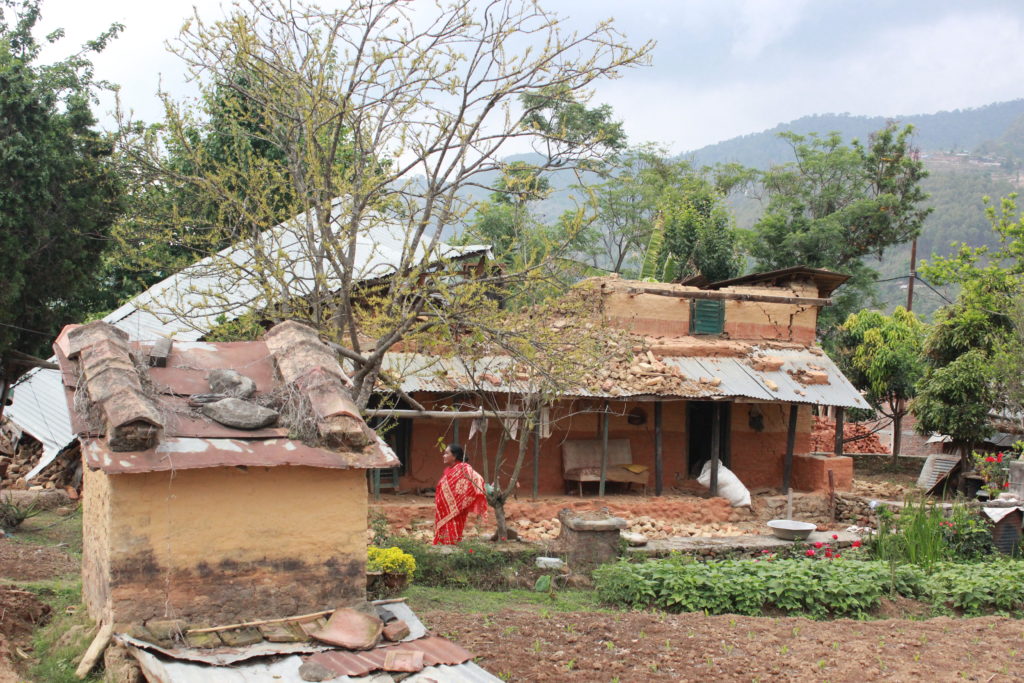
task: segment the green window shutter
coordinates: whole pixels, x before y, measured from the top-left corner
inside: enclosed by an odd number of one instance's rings
[[[691,301],[691,307],[690,330],[691,334],[721,334],[724,329],[724,301],[699,299]]]

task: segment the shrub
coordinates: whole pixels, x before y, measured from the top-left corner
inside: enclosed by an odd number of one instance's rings
[[[979,615],[991,612],[1012,613],[1024,609],[1024,562],[1007,560],[998,562],[969,564],[942,564],[926,581],[933,603],[953,608],[969,616]]]
[[[22,504],[5,497],[0,497],[0,530],[9,531],[16,529],[24,521],[39,514],[44,510],[34,501],[27,504]]]
[[[949,517],[941,507],[929,501],[908,499],[898,517],[889,508],[881,507],[878,511],[879,524],[876,531],[867,537],[866,544],[873,558],[897,564],[912,564],[928,568],[942,561],[975,560],[990,556],[996,551],[991,538],[991,528],[977,511],[962,503],[953,503]]]
[[[368,549],[368,555],[367,570],[398,574],[406,574],[411,581],[417,566],[414,556],[402,551],[399,547],[381,548],[370,545]]]
[[[791,559],[762,562],[754,560],[731,560],[702,563],[685,563],[670,559],[653,561],[640,565],[622,562],[598,568],[593,575],[600,600],[611,604],[639,608],[653,606],[675,612],[705,612],[709,614],[761,614],[765,609],[804,614],[819,618],[830,616],[862,616],[877,606],[888,571],[882,563],[841,560],[828,563]]]
[[[936,563],[928,574],[922,567],[877,561],[844,559],[828,562],[787,558],[766,563],[755,560],[731,560],[700,563],[666,559],[637,564],[622,561],[600,567],[593,572],[598,598],[604,603],[627,608],[660,608],[666,611],[756,615],[775,610],[819,618],[847,616],[863,617],[877,607],[886,589],[904,597],[926,601],[941,609],[953,609],[969,616],[993,612],[1018,614],[1024,607],[1024,561],[1004,560],[980,564]]]
[[[417,584],[438,587],[472,587],[486,590],[508,588],[512,584],[511,575],[518,571],[531,570],[535,550],[527,548],[519,555],[498,551],[490,543],[467,540],[456,546],[434,546],[410,537],[393,537],[392,543],[415,558],[417,569]]]

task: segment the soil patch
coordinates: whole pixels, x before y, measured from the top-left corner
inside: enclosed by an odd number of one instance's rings
[[[487,616],[424,610],[418,615],[430,628],[452,638],[478,656],[478,662],[492,672],[513,681],[618,681],[782,680],[879,681],[951,680],[1004,681],[1018,677],[1024,660],[1024,639],[1020,621],[999,617],[968,619],[939,618],[917,621],[889,619],[869,622],[844,620],[818,622],[802,618],[763,618],[693,614],[671,615],[656,613],[548,613],[542,610],[505,610]]]
[[[61,548],[20,543],[9,539],[0,539],[0,577],[9,580],[26,581],[45,580],[57,578],[72,574],[77,574],[80,570],[80,563]]]
[[[23,680],[15,671],[11,663],[16,650],[27,647],[34,629],[49,620],[51,612],[50,606],[39,600],[35,594],[12,586],[0,586],[0,683],[5,683]]]

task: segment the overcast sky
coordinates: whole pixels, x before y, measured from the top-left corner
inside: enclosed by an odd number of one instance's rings
[[[1024,97],[1024,3],[1019,0],[738,0],[542,0],[544,5],[566,15],[582,27],[611,16],[631,41],[657,40],[653,67],[626,72],[621,79],[600,86],[595,101],[610,104],[625,123],[631,142],[656,141],[679,153],[739,135],[756,132],[807,114],[836,113],[894,116],[972,107]],[[63,55],[116,21],[125,24],[125,32],[95,61],[97,77],[120,84],[122,101],[143,120],[156,121],[162,113],[155,95],[159,83],[172,92],[188,93],[178,61],[164,49],[195,4],[205,18],[222,15],[220,0],[43,0],[43,29],[66,28]],[[323,7],[339,4],[337,0],[322,0]]]

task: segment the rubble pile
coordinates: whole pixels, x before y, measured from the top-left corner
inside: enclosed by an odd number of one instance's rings
[[[29,482],[24,478],[38,462],[42,454],[42,444],[33,438],[24,435],[19,439],[14,439],[12,434],[0,432],[0,490],[29,490],[70,489],[74,491],[80,487],[82,474],[80,453],[77,447],[68,448]]]
[[[585,375],[582,380],[583,386],[597,392],[602,392],[614,396],[644,393],[687,394],[687,387],[692,387],[695,382],[714,387],[721,383],[721,378],[688,378],[675,366],[666,364],[662,358],[649,349],[645,351],[638,346],[633,349],[633,357],[618,356],[609,362],[606,366],[595,373]]]
[[[725,522],[714,522],[705,524],[675,520],[663,520],[645,516],[625,517],[627,524],[625,531],[641,535],[649,539],[661,539],[673,537],[717,537],[742,535],[751,532],[738,525]],[[526,519],[517,520],[511,524],[525,541],[535,541],[554,540],[560,535],[561,524],[557,517],[549,520],[533,521]]]
[[[844,439],[847,439],[843,447],[844,453],[885,454],[889,453],[889,449],[884,446],[876,434],[870,434],[871,430],[862,424],[846,422],[844,426]],[[812,437],[811,451],[821,453],[834,453],[835,421],[825,417],[815,416]],[[864,437],[852,441],[848,440],[855,437]]]

